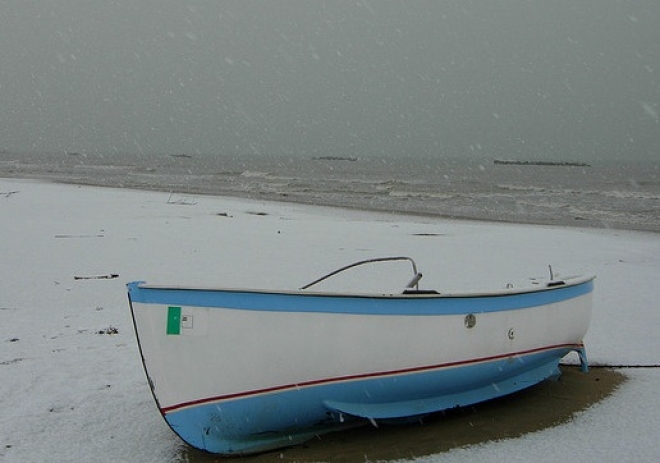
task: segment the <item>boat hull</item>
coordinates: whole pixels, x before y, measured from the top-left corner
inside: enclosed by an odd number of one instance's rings
[[[361,423],[407,419],[441,410],[476,403],[515,392],[559,374],[558,363],[570,351],[577,350],[587,365],[582,342],[591,316],[592,279],[587,278],[533,291],[451,296],[418,294],[373,296],[346,296],[300,292],[267,292],[154,287],[137,282],[129,284],[129,298],[143,361],[156,402],[166,421],[181,438],[196,448],[225,455],[253,453],[300,443],[318,434]]]

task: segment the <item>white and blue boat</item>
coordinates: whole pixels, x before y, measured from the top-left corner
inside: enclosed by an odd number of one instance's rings
[[[362,424],[410,420],[441,410],[477,403],[516,392],[560,374],[559,361],[569,353],[575,351],[585,372],[588,366],[583,342],[591,317],[593,276],[541,280],[527,289],[506,288],[491,292],[450,294],[418,289],[420,276],[412,259],[414,277],[403,292],[395,294],[342,294],[312,291],[308,288],[339,271],[368,262],[408,259],[396,257],[358,262],[330,274],[296,291],[275,291],[159,286],[136,281],[128,284],[129,301],[143,363],[158,409],[172,430],[191,446],[213,453],[228,455],[250,454],[298,444],[320,434]]]

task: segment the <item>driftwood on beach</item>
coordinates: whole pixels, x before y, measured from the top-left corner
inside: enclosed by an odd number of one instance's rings
[[[74,280],[90,280],[94,279],[98,280],[103,279],[114,279],[119,277],[119,274],[106,274],[104,275],[80,276],[74,276]]]

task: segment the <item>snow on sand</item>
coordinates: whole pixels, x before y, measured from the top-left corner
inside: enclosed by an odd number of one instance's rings
[[[152,282],[237,287],[295,289],[334,269],[360,259],[403,254],[413,257],[424,274],[420,287],[443,291],[498,288],[529,283],[528,277],[546,276],[550,264],[555,274],[597,273],[594,313],[586,344],[591,363],[631,365],[660,364],[660,235],[621,231],[464,222],[215,197],[182,197],[165,193],[85,187],[0,179],[0,460],[11,462],[52,461],[96,461],[167,462],[181,459],[181,443],[160,417],[151,398],[139,359],[125,293],[125,283],[134,279]],[[491,442],[425,458],[418,461],[558,461],[579,455],[581,461],[659,461],[658,431],[660,372],[652,368],[623,370],[630,378],[612,397],[577,415],[572,422],[515,439]],[[330,281],[325,289],[399,292],[412,274],[404,264],[385,264]]]

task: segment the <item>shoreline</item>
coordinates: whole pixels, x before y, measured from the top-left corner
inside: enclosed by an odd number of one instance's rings
[[[543,220],[536,218],[516,216],[512,217],[499,216],[495,217],[484,214],[462,214],[449,212],[443,213],[417,209],[390,208],[388,204],[369,206],[357,203],[352,204],[329,198],[320,198],[316,197],[308,199],[302,195],[293,193],[268,193],[262,192],[213,190],[199,185],[191,184],[184,186],[179,184],[174,188],[167,188],[154,184],[139,183],[130,181],[119,184],[110,180],[100,181],[64,178],[60,175],[52,175],[44,174],[7,176],[7,172],[0,172],[0,179],[13,180],[40,181],[59,184],[118,189],[128,189],[186,195],[193,195],[244,199],[277,203],[277,202],[369,212],[416,217],[434,218],[467,222],[471,221],[484,223],[528,225],[550,227],[563,227],[577,229],[583,228],[597,230],[617,230],[660,234],[660,229],[655,228],[651,225],[647,226],[641,225],[631,227],[630,224],[610,223],[606,225],[601,221],[584,219],[564,220],[553,218]],[[491,214],[497,215],[497,210]]]

